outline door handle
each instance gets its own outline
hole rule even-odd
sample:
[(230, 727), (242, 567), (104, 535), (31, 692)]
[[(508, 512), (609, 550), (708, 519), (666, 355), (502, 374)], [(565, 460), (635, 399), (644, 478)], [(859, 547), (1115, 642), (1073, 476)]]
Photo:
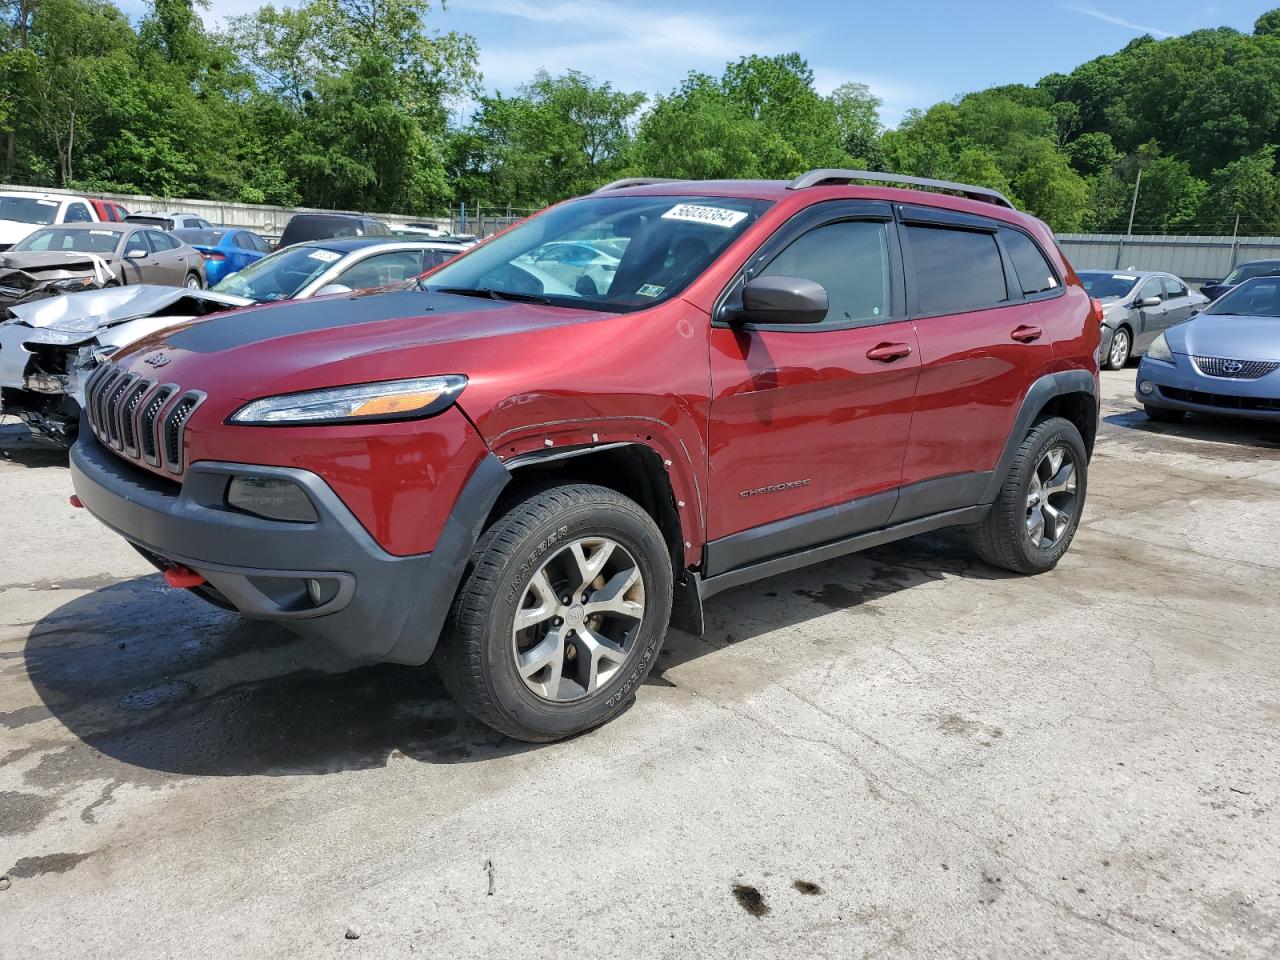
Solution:
[(868, 350), (866, 355), (869, 359), (885, 363), (889, 363), (910, 355), (911, 351), (910, 345), (905, 343), (894, 343), (884, 342)]
[(1042, 331), (1038, 326), (1020, 325), (1013, 330), (1010, 335), (1013, 340), (1023, 343), (1029, 343), (1039, 339), (1042, 335)]

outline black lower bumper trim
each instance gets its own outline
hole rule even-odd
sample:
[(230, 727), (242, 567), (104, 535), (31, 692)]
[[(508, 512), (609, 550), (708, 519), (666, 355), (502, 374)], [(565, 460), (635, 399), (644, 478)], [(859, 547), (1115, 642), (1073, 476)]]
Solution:
[[(159, 566), (181, 563), (204, 576), (210, 592), (249, 618), (277, 620), (303, 636), (321, 638), (355, 657), (420, 665), (431, 656), (473, 546), (493, 505), (511, 475), (496, 457), (488, 455), (476, 466), (431, 553), (404, 557), (388, 553), (374, 540), (337, 495), (318, 475), (301, 469), (203, 461), (190, 466), (181, 486), (146, 472), (112, 454), (86, 429), (71, 451), (71, 472), (77, 496), (96, 517), (131, 542)], [(288, 479), (302, 488), (315, 506), (318, 520), (307, 523), (270, 520), (231, 509), (225, 503), (226, 486), (235, 475)]]

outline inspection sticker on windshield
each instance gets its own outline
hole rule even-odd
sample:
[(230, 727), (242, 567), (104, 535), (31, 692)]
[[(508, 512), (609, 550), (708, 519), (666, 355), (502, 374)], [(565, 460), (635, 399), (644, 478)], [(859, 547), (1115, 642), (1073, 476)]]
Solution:
[(116, 232), (108, 230), (94, 229), (89, 231), (90, 235), (103, 236), (114, 236)]
[(1122, 274), (1116, 274), (1111, 277), (1115, 280), (1130, 281), (1136, 281), (1138, 278), (1135, 276), (1126, 275)]
[(309, 254), (309, 258), (317, 260), (326, 263), (331, 263), (342, 258), (339, 253), (326, 250), (315, 250)]
[(51, 200), (45, 199), (36, 199), (37, 204), (47, 206), (58, 206), (58, 201)]
[(665, 288), (664, 286), (646, 283), (638, 288), (637, 295), (646, 297), (655, 298), (661, 295)]
[(730, 229), (748, 216), (746, 212), (704, 205), (687, 204), (679, 204), (662, 214), (663, 219), (700, 223)]

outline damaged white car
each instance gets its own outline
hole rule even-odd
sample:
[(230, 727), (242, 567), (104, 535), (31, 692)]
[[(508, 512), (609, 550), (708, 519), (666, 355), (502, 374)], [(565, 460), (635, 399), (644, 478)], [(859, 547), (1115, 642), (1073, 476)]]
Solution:
[(205, 290), (153, 285), (141, 285), (93, 290), (10, 306), (5, 312), (11, 319), (0, 324), (0, 413), (19, 416), (35, 433), (67, 446), (77, 437), (84, 381), (105, 356), (148, 334), (196, 317), (253, 304), (249, 298)]

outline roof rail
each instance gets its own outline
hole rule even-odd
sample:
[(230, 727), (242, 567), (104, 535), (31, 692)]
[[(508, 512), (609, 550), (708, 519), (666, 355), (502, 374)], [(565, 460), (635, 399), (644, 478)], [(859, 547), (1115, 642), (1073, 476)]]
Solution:
[(989, 188), (934, 179), (889, 173), (858, 170), (824, 168), (812, 170), (796, 178), (788, 185), (788, 189), (803, 189), (815, 186), (863, 181), (914, 186), (959, 193), (967, 198), (991, 203), (1012, 209), (1016, 209), (1011, 201), (1001, 193)]
[(598, 188), (592, 192), (596, 194), (637, 186), (665, 183), (687, 182), (681, 178), (658, 178), (632, 177), (613, 181)]

